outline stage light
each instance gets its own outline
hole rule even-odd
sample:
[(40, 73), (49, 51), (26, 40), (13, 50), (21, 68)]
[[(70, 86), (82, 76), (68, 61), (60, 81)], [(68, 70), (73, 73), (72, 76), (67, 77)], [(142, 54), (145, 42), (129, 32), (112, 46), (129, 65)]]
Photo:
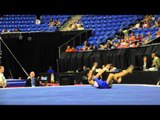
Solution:
[(22, 40), (23, 38), (24, 37), (20, 34), (19, 36), (19, 40)]
[(30, 35), (28, 38), (29, 43), (32, 39), (32, 37)]

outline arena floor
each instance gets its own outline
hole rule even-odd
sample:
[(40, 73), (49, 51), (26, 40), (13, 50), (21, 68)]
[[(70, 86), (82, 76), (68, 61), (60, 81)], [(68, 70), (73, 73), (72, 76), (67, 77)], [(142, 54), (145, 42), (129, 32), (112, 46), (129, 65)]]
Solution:
[(160, 94), (159, 96), (160, 90), (160, 86), (150, 85), (129, 84), (114, 84), (112, 88), (113, 89), (98, 89), (93, 87), (89, 85), (71, 86), (55, 86), (41, 87), (37, 87), (31, 88), (33, 87), (23, 88), (25, 87), (19, 88), (4, 88), (0, 89), (0, 105), (160, 105)]

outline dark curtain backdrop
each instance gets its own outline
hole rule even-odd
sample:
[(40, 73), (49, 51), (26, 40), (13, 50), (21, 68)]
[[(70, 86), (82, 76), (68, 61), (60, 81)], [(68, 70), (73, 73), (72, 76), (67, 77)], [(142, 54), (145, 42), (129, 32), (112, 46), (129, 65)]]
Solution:
[[(93, 62), (98, 62), (98, 67), (100, 67), (104, 64), (112, 64), (115, 66), (120, 69), (125, 69), (131, 64), (133, 64), (134, 65), (136, 70), (141, 70), (143, 65), (143, 58), (145, 54), (148, 58), (150, 64), (152, 62), (151, 55), (154, 51), (157, 55), (158, 56), (160, 56), (160, 45), (152, 45), (150, 46), (140, 47), (136, 48), (122, 49), (106, 50), (94, 51), (81, 52), (73, 53), (65, 53), (60, 59), (60, 64), (66, 64), (60, 66), (60, 72), (65, 72), (69, 70), (73, 71), (79, 68), (83, 69), (82, 68), (83, 64), (84, 65), (91, 68), (93, 64)], [(70, 56), (76, 56), (76, 57), (73, 61), (73, 57)], [(69, 66), (67, 68), (66, 62)]]
[(82, 69), (83, 65), (83, 54), (84, 56), (83, 52), (74, 53), (76, 54), (76, 61), (75, 62), (77, 70), (78, 69)]
[[(23, 38), (22, 40), (18, 39), (20, 34), (6, 34), (2, 35), (2, 38), (7, 45), (24, 68), (27, 71), (28, 75), (31, 70), (35, 71), (37, 75), (42, 72), (46, 72), (51, 65), (55, 71), (57, 70), (56, 59), (58, 59), (58, 47), (67, 41), (81, 33), (83, 31), (74, 31), (72, 32), (66, 32), (38, 33), (22, 33)], [(20, 75), (23, 79), (27, 77), (21, 68), (6, 48), (2, 43), (2, 65), (4, 65), (5, 69), (5, 74), (6, 78), (10, 78), (12, 73), (13, 77), (14, 78), (18, 78)], [(71, 67), (71, 69), (75, 69), (75, 66), (72, 65), (75, 64), (76, 60), (76, 53), (74, 57), (72, 54), (71, 54), (69, 56), (67, 55), (65, 58), (68, 56), (69, 60), (71, 56), (72, 57), (74, 58), (64, 64), (62, 64), (65, 70), (69, 68), (67, 67)], [(31, 35), (32, 39), (33, 40), (28, 40), (29, 35), (30, 37)]]

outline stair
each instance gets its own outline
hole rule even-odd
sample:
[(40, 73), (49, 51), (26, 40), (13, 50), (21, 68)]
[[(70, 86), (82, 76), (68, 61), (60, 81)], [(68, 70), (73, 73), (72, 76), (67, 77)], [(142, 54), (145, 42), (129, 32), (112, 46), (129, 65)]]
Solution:
[(71, 23), (72, 24), (76, 19), (76, 21), (80, 19), (81, 19), (82, 15), (76, 15), (72, 16), (69, 20), (69, 21), (65, 22), (67, 23), (63, 25), (64, 26), (60, 28), (59, 31), (67, 31)]

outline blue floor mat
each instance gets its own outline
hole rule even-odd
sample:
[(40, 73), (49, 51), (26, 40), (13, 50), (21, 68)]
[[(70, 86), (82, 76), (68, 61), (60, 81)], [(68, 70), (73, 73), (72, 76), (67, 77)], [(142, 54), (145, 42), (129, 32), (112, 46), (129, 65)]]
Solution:
[(160, 94), (160, 88), (159, 86), (139, 85), (116, 84), (114, 85), (113, 85), (112, 89), (98, 89), (93, 87), (89, 85), (77, 86), (69, 86), (45, 87), (25, 88), (10, 88), (0, 89), (0, 105), (160, 105), (160, 97), (159, 92)]

